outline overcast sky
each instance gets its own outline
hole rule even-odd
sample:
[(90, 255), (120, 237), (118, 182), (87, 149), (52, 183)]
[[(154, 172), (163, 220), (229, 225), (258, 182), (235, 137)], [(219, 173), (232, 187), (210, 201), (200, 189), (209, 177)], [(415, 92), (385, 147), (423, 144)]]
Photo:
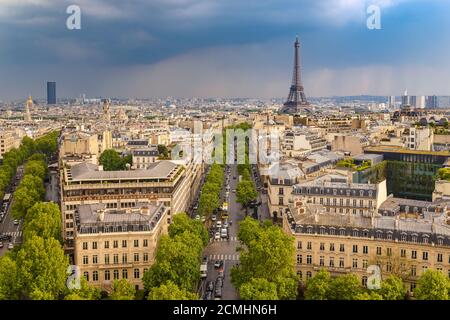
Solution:
[[(23, 98), (30, 94), (37, 98), (46, 97), (46, 80), (57, 81), (57, 97), (76, 97), (85, 92), (87, 96), (120, 97), (259, 97), (263, 98), (287, 96), (292, 75), (293, 43), (297, 33), (301, 39), (303, 82), (307, 96), (376, 94), (381, 95), (401, 95), (406, 88), (410, 94), (421, 95), (450, 93), (450, 1), (446, 0), (69, 0), (0, 0), (0, 100)], [(66, 7), (75, 3), (81, 7), (81, 30), (67, 30), (66, 25)], [(374, 3), (381, 7), (381, 30), (369, 30), (366, 26), (366, 7)]]

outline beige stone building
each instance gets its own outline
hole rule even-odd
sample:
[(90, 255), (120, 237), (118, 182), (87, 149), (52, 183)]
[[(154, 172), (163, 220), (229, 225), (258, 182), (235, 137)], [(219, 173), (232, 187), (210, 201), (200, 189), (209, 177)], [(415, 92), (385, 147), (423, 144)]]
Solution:
[(61, 198), (61, 206), (63, 218), (63, 235), (65, 242), (65, 247), (70, 253), (74, 248), (74, 213), (79, 205), (103, 203), (109, 209), (122, 209), (135, 207), (138, 202), (163, 203), (169, 210), (168, 215), (186, 211), (190, 204), (194, 192), (199, 184), (193, 184), (195, 179), (201, 174), (200, 169), (170, 161), (159, 161), (152, 164), (148, 169), (142, 170), (120, 171), (103, 171), (101, 167), (90, 163), (82, 163), (67, 167), (63, 167), (60, 174)]
[(355, 273), (360, 279), (363, 286), (367, 285), (368, 278), (373, 274), (367, 269), (371, 265), (377, 265), (381, 270), (381, 280), (391, 274), (395, 274), (403, 278), (407, 288), (410, 292), (414, 291), (418, 277), (427, 269), (433, 269), (440, 270), (450, 277), (450, 228), (447, 222), (450, 206), (450, 202), (438, 202), (434, 203), (396, 198), (390, 198), (369, 216), (357, 216), (326, 211), (323, 205), (315, 204), (308, 204), (301, 200), (296, 200), (291, 204), (288, 212), (283, 217), (283, 226), (285, 231), (295, 237), (295, 255), (297, 272), (303, 282), (313, 276), (321, 269), (327, 269), (333, 277), (349, 273)]
[(168, 208), (161, 204), (155, 205), (150, 205), (146, 203), (138, 203), (134, 207), (119, 209), (108, 208), (104, 203), (79, 205), (74, 212), (75, 217), (74, 240), (74, 262), (80, 269), (80, 273), (93, 285), (107, 291), (111, 290), (114, 280), (126, 279), (138, 289), (143, 289), (142, 278), (147, 269), (154, 263), (158, 242), (162, 234), (167, 234), (169, 221)]
[(5, 153), (12, 149), (15, 145), (15, 140), (13, 131), (0, 131), (0, 159), (2, 159), (4, 154)]

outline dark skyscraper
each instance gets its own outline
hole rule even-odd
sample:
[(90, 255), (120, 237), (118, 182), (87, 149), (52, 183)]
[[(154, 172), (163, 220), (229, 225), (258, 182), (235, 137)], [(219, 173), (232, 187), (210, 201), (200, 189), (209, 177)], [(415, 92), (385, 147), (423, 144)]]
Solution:
[(298, 36), (294, 45), (295, 49), (294, 64), (292, 83), (288, 97), (286, 102), (285, 102), (281, 111), (283, 113), (294, 114), (306, 110), (308, 110), (309, 104), (307, 101), (301, 79), (301, 74), (300, 51), (300, 44)]
[(47, 103), (48, 105), (52, 105), (56, 104), (56, 82), (47, 82)]
[(433, 109), (434, 109), (438, 108), (438, 97), (434, 95), (432, 96), (428, 96), (426, 99), (426, 108)]

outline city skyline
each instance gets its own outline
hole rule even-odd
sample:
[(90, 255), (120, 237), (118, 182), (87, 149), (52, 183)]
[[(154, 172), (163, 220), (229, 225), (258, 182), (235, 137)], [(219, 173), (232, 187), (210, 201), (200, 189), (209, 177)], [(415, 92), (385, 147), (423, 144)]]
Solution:
[[(152, 1), (133, 5), (114, 1), (78, 1), (81, 11), (81, 30), (68, 30), (65, 25), (69, 1), (34, 0), (21, 2), (5, 1), (0, 4), (0, 40), (4, 44), (0, 50), (0, 71), (4, 76), (0, 83), (0, 101), (17, 99), (29, 95), (42, 97), (42, 86), (49, 78), (58, 82), (58, 97), (78, 97), (82, 92), (90, 96), (109, 96), (143, 98), (158, 96), (203, 97), (284, 97), (290, 81), (292, 62), (291, 44), (297, 33), (302, 43), (302, 75), (308, 96), (385, 95), (399, 95), (406, 87), (413, 95), (450, 95), (445, 84), (450, 76), (450, 65), (446, 58), (450, 52), (450, 47), (444, 37), (450, 26), (448, 22), (448, 4), (441, 1), (347, 1), (323, 1), (318, 4), (312, 4), (305, 1), (289, 1), (279, 4), (270, 1), (256, 2), (212, 2), (196, 0), (170, 1)], [(381, 30), (369, 30), (366, 26), (366, 7), (371, 4), (379, 5), (381, 10)], [(415, 34), (414, 41), (410, 40), (409, 34)]]

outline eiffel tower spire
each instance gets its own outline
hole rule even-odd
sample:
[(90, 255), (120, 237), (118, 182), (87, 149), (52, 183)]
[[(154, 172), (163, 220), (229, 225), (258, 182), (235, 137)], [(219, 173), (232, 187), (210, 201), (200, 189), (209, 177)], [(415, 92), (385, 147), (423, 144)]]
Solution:
[(301, 79), (301, 74), (300, 51), (300, 43), (297, 35), (294, 45), (295, 50), (294, 61), (294, 67), (292, 81), (288, 97), (282, 108), (281, 112), (284, 113), (291, 113), (289, 114), (297, 113), (306, 109), (309, 105), (305, 95), (304, 90)]

